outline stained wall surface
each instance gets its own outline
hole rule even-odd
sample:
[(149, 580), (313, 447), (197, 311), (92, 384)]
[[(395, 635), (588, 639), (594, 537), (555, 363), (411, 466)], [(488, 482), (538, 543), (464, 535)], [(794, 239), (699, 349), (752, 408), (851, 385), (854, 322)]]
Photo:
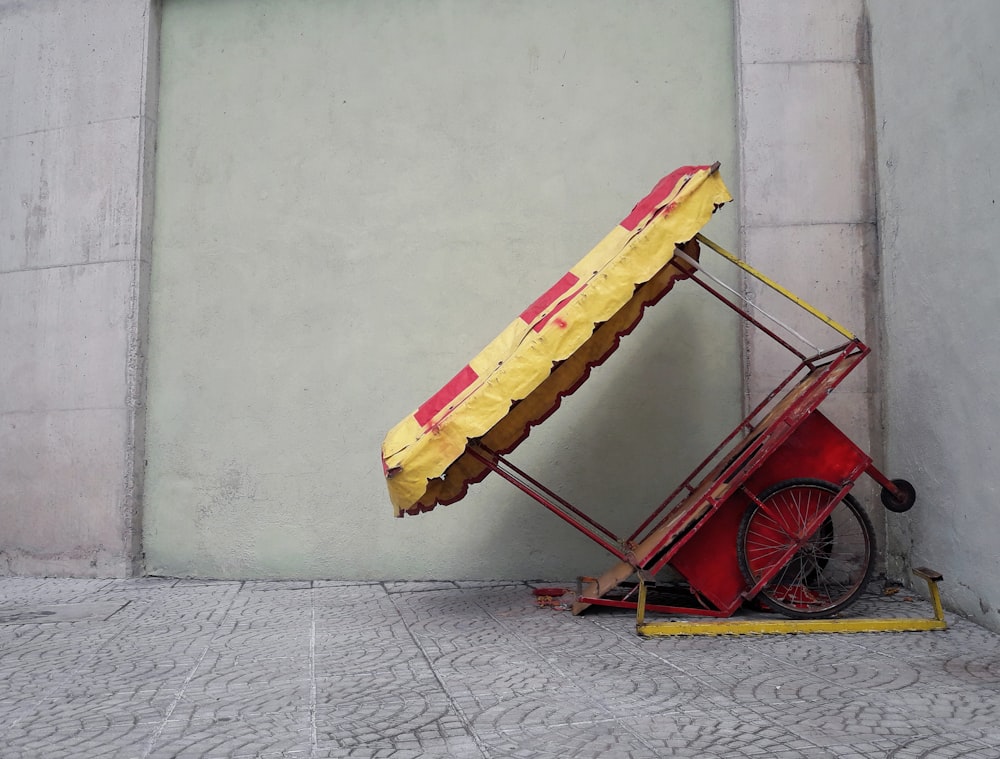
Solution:
[[(741, 256), (830, 317), (870, 346), (878, 346), (880, 330), (875, 283), (877, 279), (875, 198), (870, 123), (871, 71), (864, 0), (828, 0), (819, 3), (796, 0), (737, 0), (741, 170), (744, 197), (741, 206)], [(871, 453), (878, 467), (884, 466), (878, 427), (873, 425), (879, 401), (876, 354), (851, 373), (820, 408), (862, 449)], [(765, 323), (807, 356), (843, 343), (845, 338), (796, 305), (781, 298), (756, 281), (747, 282), (755, 303), (795, 331), (785, 331), (766, 319)], [(746, 331), (746, 394), (752, 407), (765, 398), (799, 361), (764, 332), (749, 326)], [(883, 512), (873, 480), (861, 476), (851, 493), (867, 507), (879, 531), (878, 547), (882, 549)]]
[[(383, 483), (378, 451), (384, 432), (428, 397), (613, 227), (662, 175), (683, 164), (721, 161), (729, 187), (738, 196), (732, 4), (728, 2), (544, 3), (327, 3), (310, 0), (259, 2), (165, 0), (163, 9), (160, 117), (156, 171), (156, 217), (151, 293), (144, 549), (149, 573), (225, 577), (429, 578), (571, 577), (603, 570), (608, 557), (505, 483), (490, 477), (459, 503), (420, 517), (394, 521)], [(520, 448), (513, 459), (566, 497), (601, 514), (616, 531), (634, 526), (739, 418), (742, 386), (738, 324), (704, 295), (682, 285), (651, 312), (608, 363)], [(722, 210), (705, 231), (732, 249), (737, 242), (737, 208)]]
[(889, 460), (895, 471), (909, 473), (918, 491), (918, 505), (904, 517), (894, 517), (890, 523), (891, 551), (900, 567), (927, 565), (945, 574), (941, 590), (946, 602), (986, 625), (1000, 630), (1000, 576), (997, 571), (1000, 472), (996, 465), (1000, 444), (1000, 391), (996, 382), (1000, 372), (1000, 303), (996, 289), (1000, 271), (996, 242), (1000, 233), (1000, 150), (995, 139), (1000, 116), (1000, 68), (995, 31), (1000, 21), (1000, 6), (987, 0), (949, 4), (882, 0), (868, 3), (872, 38), (881, 262), (885, 331), (883, 354), (886, 440)]
[(144, 342), (151, 213), (149, 173), (155, 128), (156, 12), (150, 0), (94, 0), (86, 2), (0, 0), (0, 574), (127, 576), (137, 568), (142, 483)]

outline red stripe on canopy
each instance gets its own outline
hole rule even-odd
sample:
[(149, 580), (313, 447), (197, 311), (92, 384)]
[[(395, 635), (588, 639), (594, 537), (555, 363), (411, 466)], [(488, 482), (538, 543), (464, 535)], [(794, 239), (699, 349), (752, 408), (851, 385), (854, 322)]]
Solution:
[(457, 397), (460, 393), (477, 380), (479, 375), (467, 364), (463, 369), (435, 394), (417, 409), (413, 416), (419, 424), (424, 427), (447, 405)]
[(579, 278), (571, 272), (567, 272), (562, 278), (538, 298), (526, 309), (520, 314), (520, 318), (526, 323), (530, 324), (533, 320), (549, 306), (578, 282)]

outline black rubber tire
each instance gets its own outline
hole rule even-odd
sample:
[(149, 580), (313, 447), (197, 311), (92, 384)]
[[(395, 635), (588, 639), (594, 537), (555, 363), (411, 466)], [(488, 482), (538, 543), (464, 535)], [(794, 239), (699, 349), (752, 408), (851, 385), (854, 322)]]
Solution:
[(902, 493), (902, 499), (895, 498), (890, 491), (885, 488), (882, 489), (880, 497), (883, 505), (886, 509), (895, 513), (903, 513), (912, 508), (916, 500), (916, 494), (914, 486), (906, 480), (902, 479), (893, 479), (892, 482)]
[[(852, 495), (846, 493), (819, 528), (779, 571), (758, 592), (755, 600), (788, 617), (800, 619), (830, 617), (849, 607), (865, 589), (871, 577), (876, 551), (874, 528), (866, 512)], [(762, 529), (785, 533), (788, 542), (795, 540), (779, 524), (776, 529), (765, 524), (765, 518), (778, 525), (772, 517), (760, 514), (760, 506), (753, 502), (743, 515), (737, 537), (737, 552), (739, 568), (748, 587), (754, 587), (766, 573), (766, 553), (791, 548), (792, 542), (772, 546), (761, 545)], [(804, 478), (783, 481), (767, 488), (757, 498), (764, 505), (788, 504), (798, 498), (812, 499), (834, 496), (841, 490), (836, 485), (822, 480)], [(796, 515), (785, 509), (786, 525), (793, 528), (795, 519), (802, 511), (796, 503)], [(839, 579), (846, 572), (847, 580)]]

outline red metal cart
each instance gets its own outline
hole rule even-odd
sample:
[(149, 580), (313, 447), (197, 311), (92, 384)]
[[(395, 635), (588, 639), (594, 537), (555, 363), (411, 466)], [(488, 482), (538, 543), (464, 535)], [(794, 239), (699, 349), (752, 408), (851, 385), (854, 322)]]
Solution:
[[(876, 556), (876, 540), (870, 517), (849, 491), (865, 473), (881, 485), (883, 506), (901, 513), (915, 503), (915, 489), (904, 480), (890, 480), (875, 467), (871, 458), (819, 411), (820, 404), (871, 351), (859, 338), (696, 231), (728, 197), (723, 185), (712, 186), (718, 165), (682, 169), (667, 177), (619, 226), (621, 240), (610, 234), (612, 254), (600, 247), (530, 307), (497, 341), (515, 346), (499, 358), (487, 348), (488, 361), (470, 365), (387, 437), (382, 462), (399, 515), (420, 513), (464, 497), (468, 485), (494, 471), (612, 554), (618, 561), (600, 576), (581, 578), (574, 614), (594, 605), (637, 608), (637, 578), (647, 583), (668, 566), (687, 584), (683, 600), (645, 601), (646, 610), (726, 617), (751, 600), (794, 618), (826, 617), (844, 610), (858, 597), (870, 579)], [(787, 376), (629, 536), (619, 536), (506, 459), (506, 454), (559, 405), (559, 398), (574, 390), (636, 324), (646, 306), (655, 303), (679, 281), (692, 281), (793, 354), (797, 363)], [(832, 329), (841, 338), (833, 348), (804, 350), (794, 344), (801, 335), (745, 300), (699, 264), (704, 245)], [(518, 359), (533, 369), (537, 351), (551, 349), (550, 334), (562, 339), (579, 321), (585, 325), (581, 338), (547, 359), (548, 368), (534, 384), (519, 379)], [(614, 273), (614, 265), (630, 271), (615, 306), (606, 306), (599, 274)], [(480, 413), (484, 397), (493, 401), (507, 384), (519, 388), (499, 402), (501, 414)], [(418, 471), (407, 497), (394, 493), (392, 479)], [(640, 276), (631, 271), (653, 253), (662, 256)], [(442, 448), (440, 470), (417, 470)], [(480, 427), (460, 420), (463, 409)], [(592, 264), (595, 252), (601, 252), (601, 268)], [(581, 270), (594, 275), (580, 285)], [(594, 291), (590, 306), (585, 301), (588, 286)], [(415, 438), (411, 447), (400, 448), (409, 435)]]

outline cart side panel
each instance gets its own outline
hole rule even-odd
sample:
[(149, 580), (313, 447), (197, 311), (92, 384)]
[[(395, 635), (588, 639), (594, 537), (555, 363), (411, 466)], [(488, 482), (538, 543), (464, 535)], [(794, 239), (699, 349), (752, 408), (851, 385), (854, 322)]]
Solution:
[[(751, 501), (744, 489), (735, 492), (713, 513), (699, 524), (696, 531), (672, 557), (670, 565), (685, 577), (692, 589), (720, 610), (732, 613), (743, 601), (742, 595), (747, 586), (738, 565), (737, 540), (741, 519)], [(870, 457), (855, 444), (820, 412), (814, 411), (807, 416), (787, 440), (774, 450), (748, 479), (744, 488), (755, 495), (784, 480), (806, 478), (825, 480), (839, 486), (854, 482), (871, 462)]]
[(742, 604), (742, 595), (747, 586), (740, 571), (736, 553), (737, 535), (742, 516), (749, 504), (749, 499), (742, 491), (736, 491), (708, 518), (699, 524), (697, 530), (674, 555), (669, 565), (682, 575), (692, 589), (719, 610), (731, 614)]
[(789, 438), (749, 477), (745, 487), (757, 495), (767, 488), (784, 480), (804, 478), (820, 479), (841, 486), (854, 482), (871, 462), (870, 456), (857, 446), (837, 427), (818, 411), (812, 411)]

